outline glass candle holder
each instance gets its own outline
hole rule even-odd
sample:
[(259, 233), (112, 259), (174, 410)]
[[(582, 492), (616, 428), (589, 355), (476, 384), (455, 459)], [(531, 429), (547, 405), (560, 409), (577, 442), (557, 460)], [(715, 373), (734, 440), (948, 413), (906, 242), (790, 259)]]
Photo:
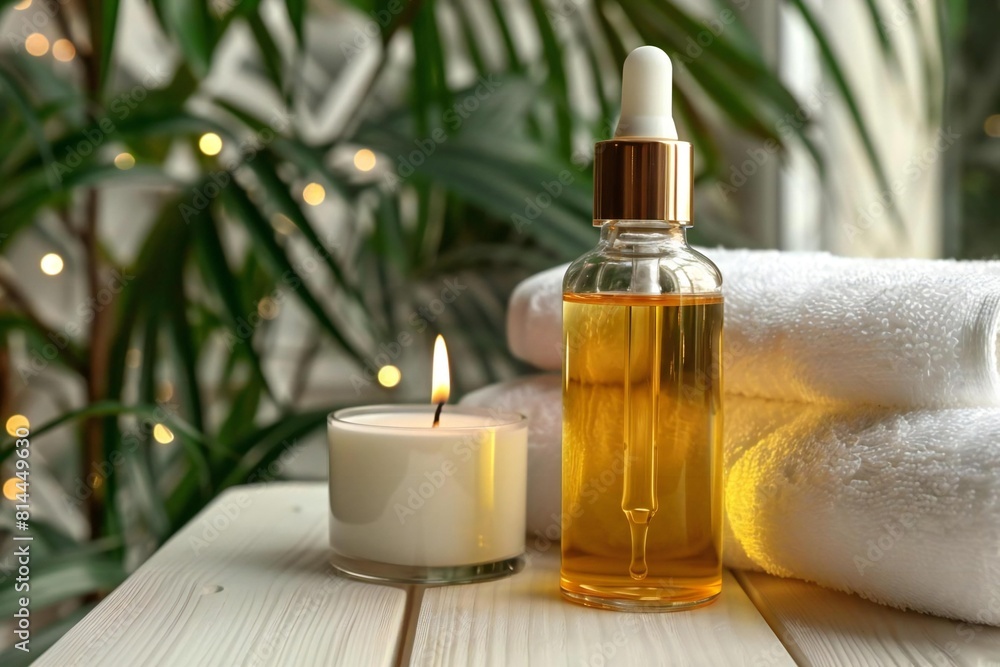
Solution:
[(435, 405), (383, 405), (338, 410), (328, 418), (330, 478), (330, 540), (332, 565), (345, 574), (361, 579), (403, 583), (447, 584), (471, 582), (503, 576), (518, 570), (525, 542), (527, 422), (521, 414), (452, 406), (443, 409), (439, 426), (433, 428)]

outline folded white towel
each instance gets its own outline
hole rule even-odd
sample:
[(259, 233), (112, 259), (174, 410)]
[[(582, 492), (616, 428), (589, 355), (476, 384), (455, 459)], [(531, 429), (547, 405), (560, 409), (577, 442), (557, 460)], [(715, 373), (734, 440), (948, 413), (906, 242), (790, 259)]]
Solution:
[[(903, 411), (864, 407), (824, 407), (727, 396), (725, 438), (727, 527), (724, 554), (727, 567), (762, 569), (775, 575), (798, 577), (889, 605), (973, 622), (1000, 625), (1000, 409), (972, 408)], [(550, 374), (491, 386), (468, 395), (462, 403), (518, 411), (530, 417), (528, 527), (538, 538), (553, 539), (560, 512), (561, 404), (559, 377)]]
[[(1000, 405), (1000, 370), (998, 366), (998, 337), (1000, 333), (1000, 262), (959, 262), (943, 260), (867, 260), (836, 257), (828, 254), (715, 249), (705, 251), (722, 270), (726, 300), (724, 365), (726, 392), (752, 397), (831, 403), (853, 402), (887, 406), (975, 406)], [(560, 266), (527, 279), (516, 288), (510, 300), (507, 324), (508, 343), (514, 355), (544, 370), (559, 370), (562, 359), (561, 280), (566, 267)]]

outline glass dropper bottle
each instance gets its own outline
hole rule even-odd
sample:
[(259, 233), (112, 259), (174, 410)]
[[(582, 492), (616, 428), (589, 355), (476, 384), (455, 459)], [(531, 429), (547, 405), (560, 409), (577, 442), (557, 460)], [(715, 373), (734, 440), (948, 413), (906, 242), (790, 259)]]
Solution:
[(567, 599), (590, 606), (631, 611), (671, 610), (707, 604), (721, 591), (722, 475), (722, 406), (721, 357), (723, 313), (722, 280), (716, 265), (688, 245), (685, 231), (693, 222), (693, 150), (690, 143), (678, 140), (671, 112), (672, 67), (669, 57), (658, 48), (646, 46), (631, 52), (624, 64), (621, 117), (613, 139), (595, 144), (594, 225), (602, 227), (599, 245), (570, 265), (564, 278), (563, 453), (563, 507), (561, 589)]

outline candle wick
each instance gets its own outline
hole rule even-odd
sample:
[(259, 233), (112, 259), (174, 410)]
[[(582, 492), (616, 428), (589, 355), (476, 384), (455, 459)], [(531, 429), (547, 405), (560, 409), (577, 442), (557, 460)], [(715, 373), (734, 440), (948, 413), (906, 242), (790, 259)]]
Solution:
[(440, 423), (440, 419), (441, 413), (445, 402), (440, 402), (437, 406), (435, 413), (433, 422), (432, 427), (439, 427)]

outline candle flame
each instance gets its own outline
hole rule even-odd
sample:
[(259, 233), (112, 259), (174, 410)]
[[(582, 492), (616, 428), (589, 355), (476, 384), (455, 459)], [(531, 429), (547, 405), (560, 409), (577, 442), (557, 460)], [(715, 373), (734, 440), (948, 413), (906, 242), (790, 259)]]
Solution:
[(433, 354), (432, 375), (432, 404), (439, 404), (447, 402), (450, 394), (450, 377), (449, 364), (446, 345), (442, 335), (438, 335), (435, 341)]

